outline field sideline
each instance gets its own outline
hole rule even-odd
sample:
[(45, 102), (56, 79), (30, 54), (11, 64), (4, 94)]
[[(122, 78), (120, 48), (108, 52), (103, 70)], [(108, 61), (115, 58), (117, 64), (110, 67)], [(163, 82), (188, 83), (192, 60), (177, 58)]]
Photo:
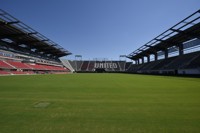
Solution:
[(0, 133), (200, 133), (200, 78), (186, 78), (174, 77), (156, 76), (142, 75), (120, 74), (70, 74), (66, 75), (50, 75), (0, 76)]

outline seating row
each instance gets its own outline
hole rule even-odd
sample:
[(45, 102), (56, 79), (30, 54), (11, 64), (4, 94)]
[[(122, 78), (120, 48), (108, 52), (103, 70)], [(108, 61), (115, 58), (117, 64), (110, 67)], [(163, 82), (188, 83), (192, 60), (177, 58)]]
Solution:
[(64, 68), (60, 66), (52, 66), (48, 65), (34, 64), (25, 63), (14, 61), (8, 61), (0, 60), (0, 68), (5, 69), (15, 69), (30, 70), (44, 70), (59, 71), (70, 71), (66, 68)]

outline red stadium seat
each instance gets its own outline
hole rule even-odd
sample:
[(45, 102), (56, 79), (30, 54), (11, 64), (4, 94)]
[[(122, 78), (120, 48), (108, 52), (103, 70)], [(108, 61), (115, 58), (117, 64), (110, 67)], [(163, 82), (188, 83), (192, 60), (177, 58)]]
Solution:
[(30, 67), (24, 63), (20, 62), (9, 61), (5, 61), (8, 63), (18, 69), (31, 69), (31, 67)]
[(0, 68), (2, 68), (13, 69), (15, 67), (13, 67), (4, 61), (0, 60)]
[(11, 73), (1, 70), (0, 71), (0, 75), (9, 75)]

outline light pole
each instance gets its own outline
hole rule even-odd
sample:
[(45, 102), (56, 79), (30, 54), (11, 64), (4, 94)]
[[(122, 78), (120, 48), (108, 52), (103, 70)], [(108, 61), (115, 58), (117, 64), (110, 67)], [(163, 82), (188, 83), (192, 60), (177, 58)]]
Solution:
[(126, 61), (126, 57), (128, 56), (125, 55), (120, 55), (119, 58), (120, 61)]

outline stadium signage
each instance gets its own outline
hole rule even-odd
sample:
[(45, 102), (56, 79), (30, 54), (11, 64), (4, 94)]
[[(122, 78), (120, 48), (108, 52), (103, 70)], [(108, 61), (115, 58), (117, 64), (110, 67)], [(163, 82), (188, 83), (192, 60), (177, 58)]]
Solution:
[(109, 69), (110, 67), (110, 69), (117, 68), (118, 67), (116, 63), (95, 63), (94, 68), (105, 68)]

